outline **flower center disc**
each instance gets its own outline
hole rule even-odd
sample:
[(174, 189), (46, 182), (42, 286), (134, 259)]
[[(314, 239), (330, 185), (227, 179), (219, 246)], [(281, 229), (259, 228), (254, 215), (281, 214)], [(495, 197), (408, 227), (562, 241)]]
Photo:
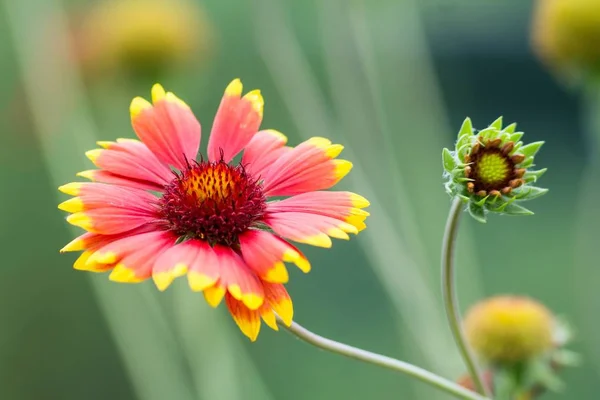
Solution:
[(165, 192), (159, 203), (162, 218), (166, 224), (166, 228), (181, 236), (198, 238), (208, 241), (211, 245), (220, 244), (231, 246), (238, 244), (238, 235), (242, 233), (263, 216), (266, 208), (266, 199), (261, 186), (257, 181), (248, 176), (241, 165), (231, 166), (222, 161), (214, 162), (206, 162), (202, 161), (191, 164), (170, 183), (165, 188)]
[(472, 159), (473, 175), (475, 187), (475, 191), (484, 190), (488, 192), (492, 190), (500, 190), (509, 185), (510, 180), (513, 179), (513, 171), (515, 166), (509, 157), (505, 156), (500, 149), (492, 147), (480, 150), (478, 154)]

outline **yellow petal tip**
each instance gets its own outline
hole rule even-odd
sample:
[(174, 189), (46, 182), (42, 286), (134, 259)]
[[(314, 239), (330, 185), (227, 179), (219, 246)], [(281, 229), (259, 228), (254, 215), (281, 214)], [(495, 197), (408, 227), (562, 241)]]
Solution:
[(345, 176), (349, 173), (353, 166), (353, 165), (350, 161), (344, 160), (339, 160), (335, 159), (337, 160), (333, 160), (335, 167), (335, 175), (338, 180), (342, 179)]
[(332, 242), (330, 238), (326, 234), (322, 233), (317, 235), (311, 236), (304, 238), (296, 240), (298, 241), (307, 244), (319, 247), (327, 248), (331, 248), (332, 246)]
[(174, 280), (175, 277), (174, 277), (172, 273), (166, 272), (162, 272), (158, 273), (153, 273), (152, 278), (155, 285), (159, 291), (165, 291), (171, 284)]
[(276, 305), (275, 310), (281, 318), (286, 326), (290, 326), (293, 320), (293, 305), (291, 300), (286, 299), (279, 301)]
[(130, 105), (130, 115), (133, 120), (136, 117), (145, 110), (151, 108), (152, 108), (152, 104), (145, 99), (141, 97), (135, 97), (132, 101)]
[(351, 196), (351, 200), (353, 207), (359, 208), (364, 208), (370, 206), (370, 202), (364, 197), (360, 195), (353, 193), (352, 192)]
[(292, 249), (288, 249), (283, 255), (283, 260), (286, 262), (291, 262), (295, 264), (302, 272), (307, 273), (311, 270), (311, 266), (309, 261), (300, 253)]
[(122, 264), (117, 264), (109, 276), (109, 280), (116, 282), (125, 283), (137, 283), (143, 280), (136, 276), (134, 271), (126, 267)]
[(96, 144), (101, 147), (105, 149), (111, 148), (109, 147), (115, 142), (107, 141), (97, 141)]
[(250, 102), (252, 107), (258, 114), (262, 116), (263, 114), (264, 104), (264, 100), (260, 91), (261, 90), (255, 90), (248, 92), (243, 98)]
[(86, 157), (92, 161), (95, 165), (97, 158), (102, 154), (102, 152), (106, 150), (100, 149), (92, 149), (94, 150), (90, 150), (85, 153)]
[(66, 218), (67, 222), (75, 226), (77, 226), (86, 230), (90, 230), (91, 229), (93, 225), (92, 221), (85, 213), (81, 212), (80, 212), (75, 213), (70, 215)]
[(216, 308), (221, 302), (224, 296), (226, 291), (224, 287), (218, 286), (211, 286), (213, 287), (206, 288), (203, 293), (206, 301), (211, 307)]
[(80, 194), (80, 190), (83, 185), (82, 183), (78, 182), (73, 182), (61, 186), (57, 189), (63, 193), (74, 196), (78, 196)]
[(336, 157), (343, 151), (344, 147), (343, 145), (337, 144), (326, 146), (325, 153), (327, 157), (332, 159)]
[(161, 84), (155, 83), (157, 84), (154, 84), (151, 90), (151, 93), (152, 101), (154, 104), (166, 97), (166, 93), (165, 90)]
[(268, 270), (266, 275), (264, 278), (266, 281), (274, 283), (287, 283), (289, 279), (289, 275), (286, 266), (281, 262), (277, 262), (272, 268)]
[(229, 292), (235, 299), (239, 300), (242, 300), (242, 292), (240, 286), (236, 284), (231, 284), (227, 286), (228, 293)]
[(188, 280), (188, 284), (191, 290), (197, 292), (202, 291), (215, 284), (216, 280), (215, 278), (210, 277), (206, 275), (195, 272), (190, 272), (187, 276)]
[(70, 199), (59, 204), (58, 207), (61, 210), (68, 212), (74, 213), (79, 212), (84, 210), (84, 206), (82, 201), (79, 197), (75, 197)]
[(61, 249), (60, 248), (60, 253), (71, 252), (76, 251), (80, 251), (85, 249), (85, 241), (79, 238), (76, 238), (70, 242)]
[(232, 81), (228, 85), (225, 90), (225, 95), (227, 96), (231, 96), (240, 97), (243, 89), (243, 87), (242, 83), (240, 79), (237, 78)]
[(90, 180), (93, 181), (95, 173), (98, 170), (85, 170), (87, 171), (82, 171), (77, 173), (76, 176), (85, 178)]
[(242, 302), (251, 310), (256, 310), (263, 304), (264, 298), (264, 297), (258, 294), (252, 293), (247, 293), (249, 294), (244, 294), (242, 298)]

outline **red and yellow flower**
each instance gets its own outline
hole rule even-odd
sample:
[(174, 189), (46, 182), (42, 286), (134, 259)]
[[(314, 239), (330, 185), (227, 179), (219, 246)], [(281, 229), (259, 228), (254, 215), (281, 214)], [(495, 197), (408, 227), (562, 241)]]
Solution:
[[(328, 190), (348, 173), (353, 165), (349, 161), (336, 159), (344, 147), (316, 136), (295, 147), (286, 147), (287, 137), (274, 130), (259, 130), (263, 115), (263, 98), (257, 89), (242, 96), (242, 84), (236, 78), (226, 89), (214, 121), (205, 157), (197, 158), (201, 137), (201, 127), (189, 107), (173, 94), (156, 85), (152, 88), (152, 103), (138, 97), (132, 100), (130, 111), (133, 128), (140, 140), (118, 139), (114, 142), (98, 142), (100, 148), (85, 153), (98, 168), (77, 174), (93, 181), (70, 183), (60, 187), (61, 191), (74, 197), (60, 204), (58, 208), (72, 213), (66, 221), (87, 231), (64, 247), (61, 251), (84, 251), (74, 264), (74, 269), (98, 272), (111, 271), (109, 278), (114, 281), (133, 283), (152, 278), (158, 289), (165, 290), (175, 278), (186, 275), (191, 290), (202, 291), (209, 305), (216, 307), (224, 297), (228, 308), (242, 332), (252, 340), (257, 338), (262, 321), (277, 331), (275, 312), (289, 325), (293, 316), (292, 301), (283, 285), (289, 278), (285, 263), (293, 263), (304, 272), (310, 271), (310, 264), (302, 252), (286, 240), (329, 248), (332, 244), (331, 237), (345, 239), (365, 228), (367, 199), (354, 193)], [(234, 163), (234, 158), (243, 151), (240, 161)]]

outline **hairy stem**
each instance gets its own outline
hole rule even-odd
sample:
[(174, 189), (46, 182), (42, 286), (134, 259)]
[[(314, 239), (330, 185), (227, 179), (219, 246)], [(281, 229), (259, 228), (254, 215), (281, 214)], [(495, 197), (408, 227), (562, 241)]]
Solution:
[(442, 257), (441, 261), (442, 277), (442, 285), (443, 299), (449, 324), (451, 330), (460, 353), (465, 363), (470, 376), (478, 393), (489, 397), (488, 391), (484, 384), (475, 359), (467, 343), (463, 333), (460, 313), (458, 305), (454, 275), (454, 253), (460, 217), (462, 210), (462, 200), (457, 198), (453, 202), (451, 206), (446, 224), (442, 245)]
[(486, 398), (459, 385), (453, 382), (421, 368), (405, 362), (348, 345), (323, 337), (312, 332), (294, 322), (289, 327), (285, 325), (281, 319), (277, 317), (278, 324), (300, 339), (319, 348), (351, 358), (406, 374), (460, 399), (481, 400), (486, 400)]

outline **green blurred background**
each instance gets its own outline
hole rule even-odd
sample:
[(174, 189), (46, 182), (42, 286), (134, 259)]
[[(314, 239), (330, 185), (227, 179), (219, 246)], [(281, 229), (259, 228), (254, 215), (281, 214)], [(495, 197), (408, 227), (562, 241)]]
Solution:
[[(82, 154), (98, 141), (132, 136), (127, 105), (135, 95), (147, 95), (156, 80), (189, 103), (204, 126), (204, 145), (223, 90), (234, 77), (241, 77), (247, 89), (260, 88), (266, 100), (263, 126), (284, 131), (292, 145), (311, 136), (326, 136), (347, 147), (344, 154), (356, 166), (340, 187), (362, 193), (371, 200), (369, 228), (349, 242), (336, 241), (331, 251), (301, 246), (314, 264), (309, 276), (293, 270), (288, 288), (294, 299), (296, 320), (310, 329), (337, 340), (409, 361), (456, 380), (464, 371), (446, 325), (439, 293), (438, 269), (442, 232), (450, 202), (441, 185), (441, 148), (451, 146), (462, 120), (469, 115), (480, 129), (502, 114), (506, 123), (517, 121), (527, 141), (546, 140), (537, 164), (550, 169), (539, 184), (552, 191), (531, 205), (536, 216), (519, 218), (491, 216), (486, 226), (465, 218), (459, 240), (459, 288), (463, 310), (483, 296), (506, 293), (531, 295), (570, 320), (578, 335), (571, 348), (584, 356), (582, 367), (564, 372), (565, 390), (543, 398), (597, 398), (600, 361), (597, 254), (598, 194), (598, 151), (590, 137), (590, 112), (580, 97), (561, 88), (534, 57), (529, 45), (530, 1), (412, 0), (240, 1), (194, 0), (169, 3), (169, 8), (187, 7), (180, 16), (150, 26), (191, 24), (190, 30), (163, 43), (148, 33), (137, 37), (123, 26), (139, 22), (156, 1), (136, 0), (136, 12), (95, 25), (86, 18), (102, 0), (0, 0), (0, 253), (0, 399), (137, 399), (142, 400), (317, 399), (445, 399), (450, 398), (406, 377), (317, 350), (283, 332), (264, 330), (253, 345), (239, 332), (223, 306), (214, 311), (180, 279), (166, 293), (158, 293), (151, 282), (135, 285), (114, 284), (102, 276), (72, 270), (75, 254), (59, 255), (58, 250), (76, 235), (55, 205), (64, 198), (55, 187), (75, 179), (74, 173), (93, 167)], [(126, 36), (126, 56), (104, 66), (105, 53), (87, 52), (108, 43), (111, 29)]]

